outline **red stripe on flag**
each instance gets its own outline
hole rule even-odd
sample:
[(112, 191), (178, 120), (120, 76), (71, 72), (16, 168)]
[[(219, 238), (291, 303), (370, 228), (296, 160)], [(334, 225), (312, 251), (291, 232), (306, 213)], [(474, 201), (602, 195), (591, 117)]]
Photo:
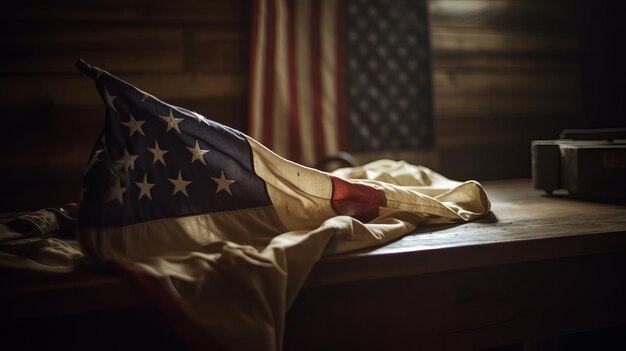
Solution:
[(276, 5), (274, 0), (266, 1), (267, 7), (267, 13), (265, 25), (266, 29), (266, 51), (264, 72), (263, 97), (261, 102), (263, 105), (262, 111), (263, 128), (261, 138), (261, 142), (269, 147), (273, 146), (272, 134), (274, 101), (274, 79), (275, 71), (274, 67), (275, 63), (276, 27)]
[(346, 47), (347, 43), (347, 1), (343, 0), (339, 0), (336, 4), (337, 8), (336, 41), (336, 75), (337, 112), (338, 146), (340, 151), (347, 150), (347, 123), (348, 119), (347, 98), (347, 77), (346, 73), (347, 57)]
[(379, 207), (384, 205), (384, 196), (382, 191), (372, 185), (354, 182), (333, 176), (331, 176), (333, 184), (333, 193), (331, 201), (332, 208), (339, 214), (351, 216), (363, 222), (367, 222), (378, 216), (378, 211)]
[(295, 39), (296, 31), (295, 24), (296, 14), (295, 12), (296, 0), (287, 0), (287, 32), (288, 76), (288, 111), (290, 124), (289, 125), (289, 156), (292, 161), (300, 162), (301, 158), (300, 116), (296, 64), (296, 44)]
[(321, 1), (311, 1), (311, 47), (311, 89), (312, 103), (313, 115), (312, 113), (314, 131), (316, 155), (316, 161), (325, 156), (325, 138), (323, 129), (321, 107), (322, 92), (320, 66), (322, 64), (321, 55), (320, 14), (321, 10)]

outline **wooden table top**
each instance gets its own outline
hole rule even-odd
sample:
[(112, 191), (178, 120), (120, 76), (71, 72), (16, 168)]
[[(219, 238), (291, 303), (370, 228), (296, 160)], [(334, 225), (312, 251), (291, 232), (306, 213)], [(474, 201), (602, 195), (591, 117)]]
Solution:
[(544, 192), (533, 189), (530, 180), (487, 181), (483, 184), (492, 204), (492, 212), (484, 218), (464, 224), (442, 225), (424, 225), (415, 232), (386, 245), (368, 250), (324, 258), (316, 265), (307, 282), (307, 286), (321, 285), (360, 280), (374, 279), (484, 266), (617, 251), (626, 249), (626, 201), (606, 203), (574, 199), (563, 196), (547, 196)]
[[(492, 213), (482, 219), (464, 224), (444, 225), (424, 225), (414, 233), (380, 247), (323, 258), (312, 270), (305, 287), (411, 275), (573, 256), (588, 255), (626, 250), (626, 203), (603, 203), (571, 199), (564, 196), (549, 196), (533, 189), (530, 180), (511, 180), (483, 183), (492, 203)], [(0, 288), (0, 309), (4, 310), (3, 318), (26, 318), (34, 316), (79, 313), (147, 304), (135, 294), (127, 282), (115, 275), (80, 269), (75, 272), (64, 274), (56, 274), (33, 272), (1, 272), (3, 284)], [(68, 292), (74, 297), (67, 302)], [(46, 295), (46, 301), (41, 300), (41, 293)]]

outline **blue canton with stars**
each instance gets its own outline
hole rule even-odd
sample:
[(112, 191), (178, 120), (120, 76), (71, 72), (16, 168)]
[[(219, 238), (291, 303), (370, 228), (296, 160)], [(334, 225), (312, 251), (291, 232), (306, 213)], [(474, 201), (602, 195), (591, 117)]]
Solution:
[(348, 81), (348, 132), (349, 150), (354, 152), (373, 151), (406, 150), (433, 146), (432, 103), (432, 88), (426, 1), (394, 0), (360, 0), (349, 2), (348, 9), (347, 47)]
[(164, 218), (171, 218), (204, 213), (226, 211), (271, 205), (264, 181), (254, 173), (251, 149), (244, 134), (210, 120), (192, 111), (165, 103), (104, 71), (81, 62), (76, 65), (79, 69), (93, 78), (106, 106), (105, 126), (98, 141), (94, 147), (84, 179), (79, 220), (83, 226), (102, 227), (116, 227)]

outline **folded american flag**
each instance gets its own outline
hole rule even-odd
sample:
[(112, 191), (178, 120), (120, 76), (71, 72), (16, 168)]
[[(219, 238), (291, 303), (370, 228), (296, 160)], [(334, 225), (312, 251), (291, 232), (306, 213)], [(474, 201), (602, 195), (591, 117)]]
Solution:
[[(85, 177), (81, 206), (80, 225), (84, 228), (105, 228), (118, 233), (126, 228), (139, 228), (139, 224), (165, 218), (176, 218), (180, 223), (185, 217), (193, 218), (194, 225), (199, 225), (203, 232), (182, 232), (186, 242), (191, 239), (200, 243), (214, 240), (203, 229), (215, 227), (214, 219), (203, 215), (228, 211), (273, 207), (265, 216), (275, 217), (270, 220), (278, 226), (275, 230), (294, 230), (315, 228), (324, 220), (342, 213), (366, 221), (378, 215), (378, 207), (385, 204), (385, 196), (381, 189), (373, 185), (351, 182), (283, 159), (239, 131), (217, 123), (189, 110), (168, 104), (97, 68), (80, 61), (77, 66), (96, 81), (96, 85), (106, 105), (106, 120), (104, 130), (93, 151)], [(169, 247), (174, 248), (180, 243), (167, 237)], [(128, 248), (127, 254), (146, 248)], [(258, 228), (251, 226), (251, 231), (258, 233)]]
[[(104, 71), (80, 61), (76, 67), (93, 79), (106, 107), (105, 126), (93, 150), (85, 175), (79, 217), (79, 240), (85, 254), (94, 261), (114, 263), (142, 282), (138, 275), (154, 277), (148, 285), (154, 296), (166, 291), (170, 309), (177, 309), (190, 317), (210, 339), (227, 348), (240, 349), (280, 349), (285, 313), (314, 263), (320, 258), (331, 239), (349, 243), (334, 246), (334, 253), (379, 244), (408, 233), (430, 216), (462, 221), (475, 218), (489, 212), (489, 203), (480, 185), (474, 182), (456, 183), (438, 199), (402, 186), (373, 181), (349, 180), (291, 162), (277, 155), (246, 135), (186, 109), (165, 103)], [(414, 216), (393, 216), (394, 211), (413, 212)], [(384, 212), (381, 223), (362, 224), (375, 219)]]

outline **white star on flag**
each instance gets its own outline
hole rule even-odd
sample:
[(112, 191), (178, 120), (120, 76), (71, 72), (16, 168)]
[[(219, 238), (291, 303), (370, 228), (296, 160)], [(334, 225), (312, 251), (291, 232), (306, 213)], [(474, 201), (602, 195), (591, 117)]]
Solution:
[(167, 123), (167, 132), (168, 132), (173, 128), (180, 134), (182, 134), (179, 128), (178, 124), (184, 120), (183, 118), (176, 118), (174, 117), (171, 109), (170, 108), (169, 116), (158, 116), (161, 118)]
[(117, 111), (113, 103), (113, 101), (118, 97), (116, 96), (111, 96), (108, 91), (105, 85), (104, 89), (106, 102), (116, 113)]
[(229, 180), (225, 178), (224, 171), (222, 170), (220, 178), (210, 177), (218, 184), (216, 192), (217, 193), (223, 190), (224, 190), (229, 194), (232, 196), (232, 191), (231, 193), (230, 185), (231, 185), (237, 181), (233, 180)]
[(149, 151), (153, 153), (154, 157), (153, 160), (153, 164), (154, 164), (158, 161), (159, 161), (165, 166), (166, 164), (163, 157), (168, 151), (169, 150), (163, 150), (159, 148), (158, 141), (155, 140), (155, 147), (153, 148), (148, 147)]
[(169, 181), (174, 185), (174, 189), (172, 195), (173, 197), (176, 193), (181, 192), (188, 198), (188, 194), (186, 190), (186, 186), (192, 183), (191, 181), (187, 181), (183, 179), (180, 171), (179, 171), (177, 179), (168, 178)]
[(144, 177), (143, 182), (135, 182), (135, 184), (139, 187), (140, 191), (139, 198), (140, 200), (143, 196), (147, 196), (151, 201), (152, 199), (150, 191), (150, 189), (156, 184), (152, 183), (148, 183), (147, 180), (147, 174), (144, 174)]
[(209, 152), (211, 150), (206, 150), (200, 149), (199, 145), (198, 140), (196, 140), (195, 147), (191, 148), (189, 147), (185, 147), (192, 153), (192, 157), (191, 162), (192, 163), (197, 160), (206, 165), (206, 161), (204, 160), (203, 155)]
[(154, 97), (150, 94), (145, 92), (140, 90), (140, 91), (143, 95), (141, 102), (145, 102), (148, 98)]
[(123, 195), (126, 192), (127, 188), (121, 186), (121, 183), (120, 178), (117, 178), (115, 185), (110, 188), (110, 192), (109, 197), (107, 201), (112, 201), (117, 199), (120, 204), (124, 204)]
[(121, 122), (122, 124), (130, 129), (130, 136), (132, 137), (135, 132), (139, 132), (141, 134), (145, 136), (145, 134), (142, 129), (142, 125), (146, 122), (139, 120), (135, 120), (132, 114), (130, 114), (130, 118), (129, 122)]
[(139, 155), (133, 155), (129, 153), (128, 149), (124, 149), (124, 154), (121, 160), (120, 161), (125, 164), (124, 165), (126, 170), (131, 169), (133, 171), (135, 167), (134, 164)]
[(199, 123), (201, 123), (206, 119), (203, 116), (195, 112), (191, 111), (191, 114), (197, 119)]

